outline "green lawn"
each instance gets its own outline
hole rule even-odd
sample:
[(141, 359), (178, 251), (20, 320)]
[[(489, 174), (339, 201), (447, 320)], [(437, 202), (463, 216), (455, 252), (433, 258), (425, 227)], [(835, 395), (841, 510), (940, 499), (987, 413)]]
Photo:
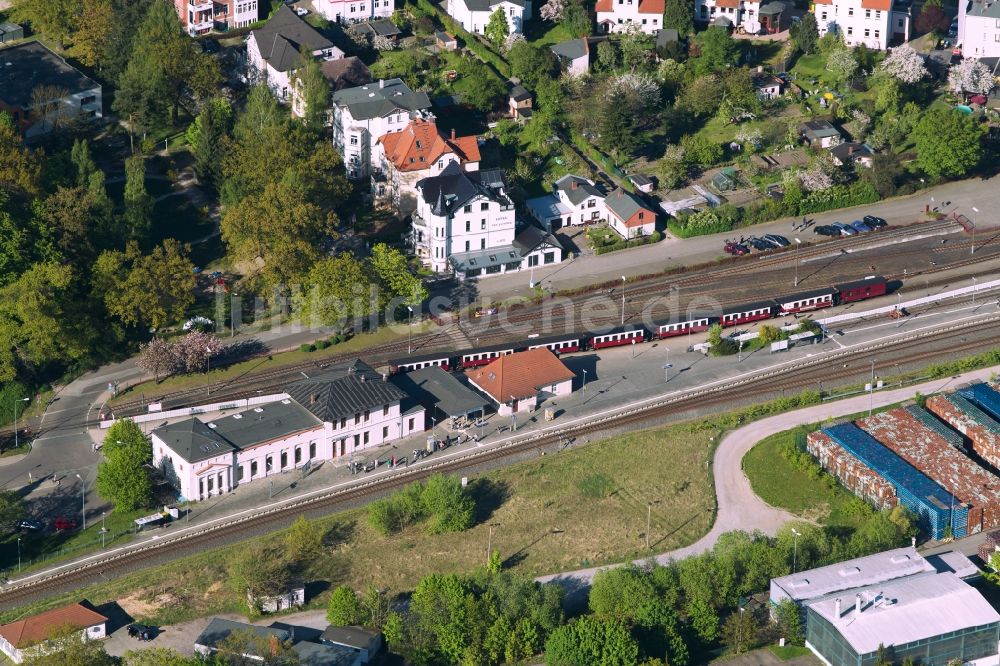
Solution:
[(810, 655), (811, 651), (804, 647), (787, 644), (785, 646), (771, 645), (767, 647), (772, 653), (783, 661), (787, 661), (799, 657)]
[[(304, 578), (321, 589), (344, 582), (362, 590), (369, 582), (398, 594), (412, 589), (417, 580), (433, 572), (468, 572), (482, 565), (492, 524), (492, 546), (503, 556), (506, 567), (531, 575), (621, 561), (690, 544), (708, 531), (716, 511), (709, 463), (717, 430), (701, 421), (619, 436), (578, 449), (553, 454), (494, 471), (471, 480), (478, 507), (477, 525), (464, 532), (430, 536), (421, 524), (385, 538), (368, 525), (364, 509), (351, 510), (319, 520), (329, 546), (325, 557), (315, 558)], [(83, 595), (95, 604), (115, 599), (139, 620), (165, 623), (241, 609), (241, 598), (228, 584), (228, 566), (248, 548), (244, 542), (215, 549), (164, 566), (156, 567), (4, 615), (3, 620)], [(651, 515), (650, 550), (645, 550), (646, 506), (655, 501)], [(282, 533), (254, 538), (254, 545), (279, 545)], [(313, 605), (325, 604), (324, 595), (310, 599)]]
[(573, 39), (573, 35), (560, 23), (556, 23), (541, 20), (527, 21), (525, 38), (537, 46), (544, 46), (551, 45)]

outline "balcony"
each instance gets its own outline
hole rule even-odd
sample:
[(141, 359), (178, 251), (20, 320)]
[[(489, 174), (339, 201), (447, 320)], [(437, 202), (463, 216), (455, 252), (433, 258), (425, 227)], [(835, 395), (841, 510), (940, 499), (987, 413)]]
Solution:
[(187, 29), (188, 35), (195, 36), (209, 32), (214, 28), (215, 24), (210, 14), (207, 18), (198, 18), (188, 24)]
[(188, 5), (189, 9), (197, 13), (206, 12), (211, 15), (214, 11), (214, 0), (188, 0)]

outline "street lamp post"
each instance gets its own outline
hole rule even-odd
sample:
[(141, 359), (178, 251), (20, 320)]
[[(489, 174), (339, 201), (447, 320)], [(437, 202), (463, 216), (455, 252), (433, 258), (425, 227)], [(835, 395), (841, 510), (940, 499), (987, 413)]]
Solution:
[(586, 400), (586, 392), (587, 374), (587, 370), (583, 368), (582, 372), (583, 372), (582, 395), (584, 403)]
[(825, 343), (825, 337), (826, 319), (828, 319), (828, 313), (826, 309), (823, 310), (824, 317), (824, 321), (821, 327), (821, 345)]
[(511, 416), (512, 421), (511, 430), (512, 432), (516, 432), (516, 406), (517, 402), (514, 396), (511, 394), (511, 409), (512, 407)]
[(740, 654), (742, 651), (742, 637), (743, 621), (744, 609), (742, 605), (738, 608), (739, 612), (739, 618), (738, 637), (737, 654)]
[(210, 373), (210, 361), (212, 353), (211, 347), (206, 346), (207, 359), (206, 360), (207, 364), (206, 375), (206, 387), (207, 395), (210, 396), (210, 380), (208, 376)]
[(873, 408), (873, 395), (875, 388), (875, 377), (874, 373), (875, 359), (872, 359), (871, 364), (871, 378), (869, 386), (869, 392), (870, 396), (869, 405), (869, 416), (873, 415), (872, 414)]
[(802, 241), (798, 238), (794, 238), (794, 242), (796, 243), (796, 248), (794, 261), (795, 265), (795, 269), (794, 286), (798, 286), (798, 263), (799, 265), (798, 257), (799, 249)]
[(17, 422), (18, 418), (18, 412), (19, 402), (28, 402), (31, 398), (23, 398), (14, 402), (14, 435), (15, 449), (19, 448), (18, 447), (18, 426)]
[(647, 551), (650, 547), (650, 539), (651, 517), (651, 507), (655, 504), (659, 504), (659, 500), (647, 502), (647, 521), (645, 535), (645, 543)]
[(102, 540), (102, 549), (105, 547), (107, 530), (106, 527), (106, 512), (102, 512), (102, 526), (100, 531)]
[(972, 278), (973, 285), (972, 298), (972, 305), (975, 306), (975, 302), (977, 287), (977, 279), (974, 275)]
[(86, 484), (82, 476), (77, 473), (76, 476), (81, 482), (81, 505), (82, 525), (82, 529), (86, 531), (86, 513), (85, 500)]
[(631, 342), (632, 352), (632, 357), (634, 360), (635, 356), (635, 350), (636, 340), (633, 338)]
[(19, 574), (21, 570), (21, 537), (17, 537), (17, 542), (18, 564), (18, 568), (17, 570)]
[(625, 291), (626, 279), (624, 275), (621, 277), (623, 285), (622, 286), (622, 297), (621, 320), (621, 325), (624, 326), (625, 316)]
[(236, 320), (236, 313), (233, 305), (234, 301), (234, 298), (239, 296), (239, 294), (231, 291), (230, 298), (230, 317), (231, 323), (231, 338), (235, 336)]
[(492, 535), (494, 527), (498, 527), (501, 525), (498, 523), (491, 523), (489, 526), (488, 544), (486, 552), (486, 560), (488, 565), (489, 560), (492, 550)]
[(797, 573), (797, 538), (802, 535), (794, 528), (790, 528), (793, 535), (793, 573)]
[(409, 312), (408, 335), (408, 354), (412, 354), (412, 346), (411, 342), (412, 338), (412, 318), (413, 310), (411, 306), (406, 306)]

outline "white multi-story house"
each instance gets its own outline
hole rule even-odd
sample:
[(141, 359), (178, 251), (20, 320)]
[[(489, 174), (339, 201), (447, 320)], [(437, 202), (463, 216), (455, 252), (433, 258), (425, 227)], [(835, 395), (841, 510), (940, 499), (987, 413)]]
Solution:
[(185, 500), (198, 500), (230, 492), (240, 485), (299, 469), (308, 464), (341, 459), (424, 430), (424, 408), (418, 405), (404, 410), (401, 402), (407, 395), (364, 362), (355, 361), (334, 366), (324, 374), (289, 385), (285, 390), (288, 398), (257, 406), (239, 413), (222, 416), (206, 422), (193, 418), (162, 426), (152, 431), (153, 462)]
[(899, 9), (894, 9), (892, 0), (814, 0), (814, 11), (820, 36), (832, 31), (842, 35), (846, 44), (853, 47), (864, 43), (869, 49), (884, 50), (892, 43), (909, 40), (910, 20), (910, 5), (900, 5)]
[(405, 216), (415, 210), (417, 193), (416, 183), (425, 178), (438, 175), (451, 163), (458, 163), (465, 171), (474, 171), (479, 169), (480, 155), (478, 136), (457, 137), (454, 128), (449, 137), (441, 133), (433, 119), (413, 119), (401, 132), (390, 132), (378, 138), (375, 149), (377, 166), (372, 175), (372, 187), (376, 201), (390, 205), (401, 215)]
[(549, 230), (556, 230), (564, 226), (578, 225), (607, 219), (607, 213), (603, 203), (605, 195), (592, 180), (573, 175), (565, 175), (553, 184), (553, 193), (528, 200), (524, 204), (533, 217)]
[(662, 21), (664, 10), (664, 0), (598, 0), (595, 6), (597, 24), (599, 32), (606, 33), (626, 31), (631, 26), (636, 26), (643, 32), (647, 34), (656, 34), (662, 27)]
[[(102, 86), (79, 71), (40, 42), (29, 41), (0, 49), (0, 112), (8, 112), (19, 131), (27, 138), (32, 138), (49, 132), (60, 124), (83, 118), (98, 119), (103, 116)], [(51, 99), (40, 101), (35, 90), (48, 90), (54, 93)]]
[(745, 31), (755, 34), (760, 30), (760, 11), (761, 5), (760, 1), (744, 0), (695, 0), (695, 11), (694, 20), (700, 23), (708, 23), (725, 27), (742, 27)]
[(302, 115), (303, 107), (297, 89), (295, 72), (303, 66), (302, 51), (308, 52), (315, 58), (322, 60), (343, 58), (345, 53), (299, 17), (286, 5), (282, 5), (261, 29), (253, 30), (247, 40), (248, 63), (252, 78), (265, 81), (280, 101), (291, 103), (295, 115)]
[(192, 36), (203, 34), (213, 31), (226, 31), (247, 26), (259, 20), (259, 11), (258, 0), (174, 0), (175, 9), (185, 30)]
[(957, 44), (962, 50), (962, 54), (966, 57), (985, 58), (1000, 57), (1000, 4), (995, 0), (959, 0)]
[(508, 21), (510, 34), (522, 34), (524, 22), (531, 16), (531, 5), (530, 0), (447, 0), (447, 13), (459, 23), (467, 31), (474, 34), (484, 34), (487, 25), (490, 17), (498, 8), (502, 10)]
[(557, 240), (548, 233), (532, 226), (518, 231), (513, 201), (507, 195), (504, 175), (501, 170), (464, 171), (457, 162), (452, 162), (438, 175), (417, 182), (417, 208), (412, 217), (411, 241), (418, 257), (436, 273), (452, 272), (461, 279), (509, 272), (562, 260), (563, 251)]
[(343, 23), (351, 23), (378, 18), (387, 18), (391, 16), (394, 10), (394, 0), (315, 0), (314, 5), (318, 13), (328, 20)]
[(376, 83), (337, 91), (333, 95), (333, 144), (343, 157), (348, 176), (352, 179), (368, 178), (373, 168), (379, 167), (375, 146), (378, 139), (388, 133), (403, 131), (412, 119), (425, 117), (424, 112), (432, 106), (426, 92), (414, 92), (400, 79), (380, 80)]

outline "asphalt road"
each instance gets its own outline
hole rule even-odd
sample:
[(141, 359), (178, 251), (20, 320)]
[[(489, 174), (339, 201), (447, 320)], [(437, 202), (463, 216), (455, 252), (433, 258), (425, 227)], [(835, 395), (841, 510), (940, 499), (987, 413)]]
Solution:
[[(801, 223), (801, 218), (784, 218), (776, 221), (725, 233), (682, 240), (668, 235), (662, 243), (598, 256), (588, 255), (581, 260), (566, 261), (554, 266), (534, 269), (534, 281), (553, 291), (565, 290), (605, 281), (654, 273), (678, 266), (708, 262), (724, 255), (722, 249), (725, 239), (741, 235), (758, 235), (776, 233), (790, 237), (795, 234), (791, 226)], [(894, 198), (865, 206), (831, 211), (810, 216), (817, 225), (840, 221), (850, 222), (870, 213), (884, 218), (891, 224), (901, 224), (926, 219), (923, 214), (924, 206), (939, 207), (940, 212), (964, 214), (981, 229), (1000, 226), (1000, 219), (986, 214), (1000, 209), (1000, 175), (989, 179), (972, 179), (945, 184), (904, 197)], [(478, 296), (502, 299), (517, 295), (530, 296), (529, 277), (524, 272), (481, 279), (474, 288)], [(817, 237), (808, 228), (804, 233), (810, 240)], [(586, 243), (582, 236), (576, 242)]]
[[(768, 436), (803, 424), (814, 423), (855, 413), (869, 408), (869, 396), (865, 394), (855, 397), (831, 402), (781, 414), (753, 422), (726, 435), (716, 451), (713, 466), (718, 510), (715, 522), (710, 532), (690, 546), (657, 555), (654, 560), (662, 564), (711, 550), (722, 533), (735, 530), (752, 531), (759, 530), (772, 535), (787, 521), (802, 519), (787, 512), (770, 506), (755, 495), (746, 476), (742, 470), (742, 459), (755, 444)], [(917, 391), (926, 395), (945, 390), (968, 381), (988, 379), (997, 369), (987, 368), (946, 379), (941, 379), (893, 390), (877, 392), (871, 396), (871, 404), (877, 408), (911, 398)], [(609, 567), (596, 567), (538, 577), (539, 582), (556, 582), (577, 593), (587, 589), (596, 573)]]

